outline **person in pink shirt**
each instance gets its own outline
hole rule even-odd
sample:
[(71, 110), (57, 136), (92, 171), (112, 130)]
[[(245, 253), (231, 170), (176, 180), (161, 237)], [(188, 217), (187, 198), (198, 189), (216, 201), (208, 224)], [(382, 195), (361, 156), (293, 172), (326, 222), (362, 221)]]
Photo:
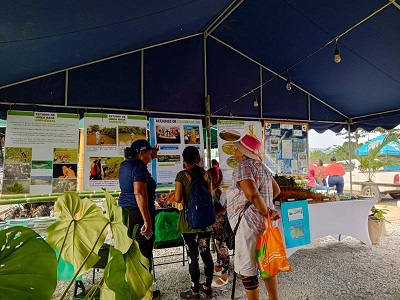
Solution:
[(305, 186), (307, 188), (315, 189), (316, 187), (316, 181), (315, 174), (315, 170), (310, 168), (309, 170), (309, 174), (306, 176), (307, 182)]
[(336, 186), (337, 191), (338, 195), (343, 193), (344, 183), (343, 175), (346, 173), (342, 164), (336, 162), (336, 157), (333, 156), (331, 159), (331, 163), (327, 166), (324, 172), (324, 176), (329, 176), (328, 181), (328, 185), (331, 187)]

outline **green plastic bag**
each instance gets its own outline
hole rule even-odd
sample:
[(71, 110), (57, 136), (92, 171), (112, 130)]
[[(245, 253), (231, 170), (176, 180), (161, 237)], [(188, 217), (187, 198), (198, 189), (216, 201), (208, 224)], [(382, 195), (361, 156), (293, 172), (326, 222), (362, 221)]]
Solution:
[(179, 216), (178, 212), (161, 212), (157, 214), (155, 222), (156, 227), (155, 234), (155, 241), (160, 242), (169, 241), (179, 239), (181, 236), (181, 232), (177, 230), (177, 227)]

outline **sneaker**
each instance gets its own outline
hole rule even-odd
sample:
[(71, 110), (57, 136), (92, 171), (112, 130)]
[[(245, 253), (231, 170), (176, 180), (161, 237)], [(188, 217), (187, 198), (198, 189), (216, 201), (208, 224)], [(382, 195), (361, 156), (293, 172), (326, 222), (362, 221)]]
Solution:
[(161, 294), (160, 290), (154, 290), (153, 293), (152, 298), (153, 300), (157, 300), (160, 299), (161, 295)]
[(205, 286), (203, 283), (200, 287), (200, 291), (201, 291), (205, 294), (206, 298), (212, 298), (213, 296), (213, 291), (211, 287), (210, 287), (207, 289), (204, 288)]
[(200, 299), (200, 294), (193, 294), (191, 290), (188, 291), (184, 292), (181, 292), (180, 294), (180, 298), (183, 299)]

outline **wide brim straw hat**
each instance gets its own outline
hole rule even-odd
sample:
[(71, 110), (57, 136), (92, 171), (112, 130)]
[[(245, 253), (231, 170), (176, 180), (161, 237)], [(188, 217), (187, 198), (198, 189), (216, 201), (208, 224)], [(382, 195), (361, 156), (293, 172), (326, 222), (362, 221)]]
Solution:
[(242, 154), (249, 158), (258, 160), (262, 161), (262, 155), (261, 150), (262, 146), (260, 141), (256, 138), (248, 134), (245, 134), (239, 141), (235, 142), (234, 143), (234, 144)]

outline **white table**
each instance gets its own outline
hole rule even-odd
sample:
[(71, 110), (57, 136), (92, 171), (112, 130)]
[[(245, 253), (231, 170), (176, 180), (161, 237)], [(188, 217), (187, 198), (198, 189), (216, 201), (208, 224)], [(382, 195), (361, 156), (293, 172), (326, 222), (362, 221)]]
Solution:
[[(311, 242), (319, 238), (331, 235), (340, 240), (342, 236), (351, 236), (365, 243), (368, 248), (372, 247), (368, 231), (368, 215), (370, 214), (370, 210), (377, 200), (373, 198), (366, 198), (366, 199), (329, 202), (308, 205), (309, 211), (310, 232)], [(288, 257), (304, 246), (297, 246), (299, 247), (287, 248), (286, 251)], [(281, 227), (283, 225), (279, 222)]]

